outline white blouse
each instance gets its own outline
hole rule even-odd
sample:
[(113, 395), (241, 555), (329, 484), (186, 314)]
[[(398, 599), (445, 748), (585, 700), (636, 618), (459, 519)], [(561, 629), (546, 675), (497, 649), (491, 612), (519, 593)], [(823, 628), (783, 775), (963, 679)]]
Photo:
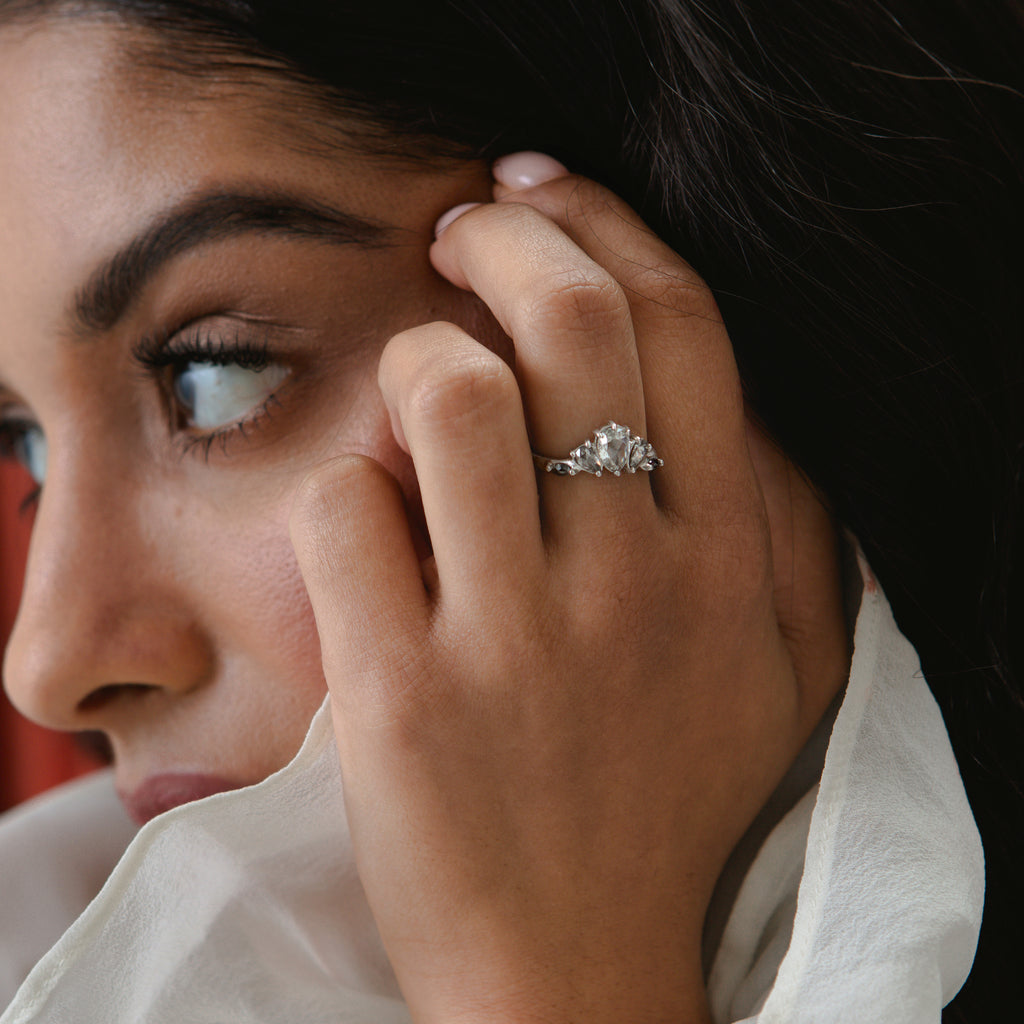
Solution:
[[(255, 787), (217, 795), (167, 812), (140, 829), (98, 895), (60, 938), (59, 933), (86, 901), (91, 882), (115, 859), (133, 830), (115, 800), (107, 772), (13, 812), (0, 827), (0, 1006), (10, 997), (32, 959), (42, 956), (0, 1019), (0, 1024), (82, 1021), (125, 1024), (406, 1024), (409, 1020), (356, 873), (344, 812), (342, 783), (328, 710), (321, 707), (297, 756), (288, 766)], [(708, 989), (715, 1024), (935, 1024), (971, 969), (981, 918), (984, 878), (982, 849), (943, 724), (913, 649), (897, 630), (884, 596), (862, 561), (863, 594), (855, 630), (850, 681), (834, 722), (820, 780), (770, 831), (743, 875), (711, 949)]]

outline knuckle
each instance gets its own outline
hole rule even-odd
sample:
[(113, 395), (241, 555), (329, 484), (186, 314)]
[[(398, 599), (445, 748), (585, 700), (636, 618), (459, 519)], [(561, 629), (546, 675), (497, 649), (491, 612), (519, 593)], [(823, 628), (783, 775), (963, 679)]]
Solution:
[(624, 291), (642, 302), (645, 316), (664, 317), (673, 321), (683, 317), (705, 321), (718, 328), (723, 321), (715, 298), (709, 286), (690, 266), (666, 248), (663, 252), (652, 252), (649, 259), (636, 259), (623, 266), (621, 273)]
[(628, 301), (621, 287), (610, 274), (596, 266), (590, 267), (575, 267), (559, 271), (549, 277), (540, 293), (525, 307), (524, 314), (535, 328), (548, 329), (586, 336), (600, 336), (619, 331), (630, 323), (630, 314)]
[(442, 427), (464, 420), (490, 414), (496, 406), (518, 400), (518, 387), (511, 369), (495, 355), (482, 350), (474, 355), (451, 354), (422, 369), (411, 386), (407, 402), (409, 413), (423, 422)]
[(572, 229), (582, 226), (592, 230), (596, 221), (609, 216), (621, 218), (626, 211), (625, 203), (604, 187), (589, 179), (578, 177), (572, 180), (572, 187), (566, 200), (565, 211), (567, 221)]
[(668, 312), (711, 319), (718, 323), (721, 319), (716, 302), (708, 285), (685, 265), (677, 262), (656, 261), (650, 265), (637, 267), (632, 285), (647, 301), (663, 308)]
[[(706, 317), (720, 321), (717, 304), (707, 284), (688, 263), (658, 240), (623, 201), (592, 181), (581, 179), (575, 185), (566, 203), (566, 219), (572, 232), (605, 238), (611, 256), (616, 259), (617, 274), (627, 292), (634, 293), (671, 312)], [(618, 260), (617, 254), (624, 246), (627, 251), (641, 254)], [(615, 226), (609, 235), (609, 225)], [(612, 241), (613, 236), (621, 240)]]
[(326, 519), (333, 517), (349, 504), (354, 484), (379, 467), (368, 457), (356, 454), (345, 454), (315, 467), (299, 484), (292, 502), (291, 518), (294, 525), (310, 532)]

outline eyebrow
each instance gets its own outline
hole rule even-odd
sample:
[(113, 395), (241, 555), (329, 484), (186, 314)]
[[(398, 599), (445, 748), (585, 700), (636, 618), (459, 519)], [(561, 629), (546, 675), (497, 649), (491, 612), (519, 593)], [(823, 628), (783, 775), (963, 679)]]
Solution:
[(162, 215), (94, 271), (73, 300), (71, 319), (75, 335), (87, 336), (109, 330), (124, 316), (146, 283), (171, 259), (201, 245), (251, 234), (280, 235), (365, 248), (380, 248), (388, 245), (394, 230), (384, 224), (293, 195), (264, 192), (213, 191), (190, 198)]

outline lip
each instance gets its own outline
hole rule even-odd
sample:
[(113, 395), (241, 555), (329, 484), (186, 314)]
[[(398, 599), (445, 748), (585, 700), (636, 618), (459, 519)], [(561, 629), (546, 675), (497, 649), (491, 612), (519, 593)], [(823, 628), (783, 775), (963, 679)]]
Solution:
[(119, 792), (120, 798), (132, 820), (140, 826), (168, 810), (219, 793), (241, 788), (245, 784), (220, 777), (196, 773), (165, 773), (151, 776), (130, 793)]

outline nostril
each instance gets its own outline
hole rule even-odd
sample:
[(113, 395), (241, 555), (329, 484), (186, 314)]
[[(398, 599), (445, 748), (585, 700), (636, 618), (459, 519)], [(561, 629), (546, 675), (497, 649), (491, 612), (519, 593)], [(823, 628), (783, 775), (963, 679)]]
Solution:
[(94, 712), (103, 708), (126, 695), (150, 691), (156, 688), (148, 684), (130, 683), (107, 684), (94, 690), (79, 702), (77, 710), (84, 713)]

